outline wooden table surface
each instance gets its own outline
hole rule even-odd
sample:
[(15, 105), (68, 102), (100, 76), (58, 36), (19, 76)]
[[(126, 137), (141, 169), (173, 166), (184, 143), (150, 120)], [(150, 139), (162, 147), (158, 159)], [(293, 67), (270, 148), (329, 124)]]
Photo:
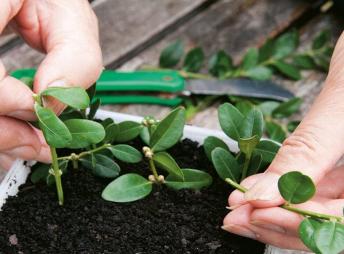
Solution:
[[(342, 20), (330, 13), (313, 15), (311, 1), (291, 0), (125, 0), (94, 0), (92, 5), (99, 19), (101, 45), (103, 51), (104, 65), (108, 68), (114, 69), (133, 70), (143, 65), (156, 65), (161, 51), (169, 42), (178, 38), (182, 39), (186, 44), (188, 48), (198, 45), (203, 47), (207, 56), (215, 52), (219, 49), (224, 49), (233, 56), (234, 61), (238, 62), (243, 53), (250, 47), (258, 47), (269, 37), (273, 37), (295, 26), (301, 31), (301, 47), (309, 47), (314, 34), (325, 28), (331, 29), (334, 42), (342, 30)], [(29, 48), (21, 39), (14, 35), (8, 35), (0, 38), (0, 57), (9, 72), (18, 68), (36, 67), (45, 56)], [(303, 79), (297, 82), (276, 78), (277, 81), (295, 92), (298, 96), (303, 97), (305, 102), (302, 108), (301, 116), (305, 113), (318, 93), (325, 78), (325, 74), (317, 71), (305, 71), (303, 75)], [(170, 109), (165, 107), (149, 105), (117, 105), (102, 107), (113, 111), (139, 115), (153, 115), (159, 118), (166, 114)], [(216, 105), (196, 115), (189, 123), (203, 127), (218, 129)], [(5, 173), (0, 172), (0, 181)]]

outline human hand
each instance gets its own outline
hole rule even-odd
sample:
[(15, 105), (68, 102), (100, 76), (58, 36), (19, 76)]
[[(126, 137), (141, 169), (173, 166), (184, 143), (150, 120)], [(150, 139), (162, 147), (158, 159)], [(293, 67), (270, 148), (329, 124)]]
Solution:
[[(260, 208), (256, 208), (249, 204), (245, 203), (244, 195), (240, 192), (234, 192), (229, 198), (229, 204), (233, 210), (225, 217), (223, 229), (236, 234), (251, 238), (276, 246), (283, 248), (289, 249), (308, 250), (298, 237), (298, 229), (299, 225), (304, 218), (300, 215), (278, 207)], [(344, 167), (342, 166), (331, 171), (319, 182), (315, 196), (308, 202), (294, 206), (305, 210), (334, 215), (338, 216), (342, 216), (344, 200)], [(241, 183), (244, 187), (249, 188), (256, 183), (260, 176), (254, 175), (246, 179)]]
[[(0, 61), (0, 166), (8, 169), (15, 158), (31, 159), (49, 162), (50, 158), (49, 149), (44, 140), (41, 133), (22, 120), (35, 120), (33, 107), (34, 103), (32, 95), (41, 91), (50, 86), (80, 86), (87, 88), (96, 81), (103, 67), (101, 52), (99, 44), (97, 20), (87, 0), (43, 0), (39, 1), (33, 0), (2, 0), (0, 4), (0, 34), (8, 24), (25, 39), (27, 43), (34, 48), (47, 54), (45, 58), (38, 68), (34, 81), (33, 92), (21, 82), (7, 75), (3, 65)], [(44, 104), (58, 113), (62, 112), (65, 106), (50, 97)]]

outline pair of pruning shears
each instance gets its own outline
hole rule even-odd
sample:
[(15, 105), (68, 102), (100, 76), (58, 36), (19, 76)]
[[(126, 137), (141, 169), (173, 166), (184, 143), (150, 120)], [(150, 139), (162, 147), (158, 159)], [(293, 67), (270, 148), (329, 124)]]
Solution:
[[(176, 71), (171, 70), (161, 71), (144, 71), (122, 72), (109, 70), (105, 70), (97, 81), (96, 92), (96, 98), (102, 99), (102, 104), (156, 104), (170, 106), (175, 106), (181, 103), (184, 96), (188, 96), (192, 94), (201, 95), (230, 95), (285, 101), (295, 96), (292, 93), (270, 81), (261, 81), (246, 79), (230, 79), (226, 80), (208, 79), (194, 79), (186, 80)], [(21, 79), (26, 79), (33, 78), (35, 74), (35, 69), (21, 69), (11, 73), (12, 76)]]

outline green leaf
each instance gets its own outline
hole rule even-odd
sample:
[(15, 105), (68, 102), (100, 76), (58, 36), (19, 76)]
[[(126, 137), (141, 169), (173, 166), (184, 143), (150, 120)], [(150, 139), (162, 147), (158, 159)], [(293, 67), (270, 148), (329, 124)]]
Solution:
[(233, 139), (237, 141), (239, 138), (240, 127), (244, 118), (244, 117), (240, 111), (230, 103), (223, 103), (218, 109), (218, 116), (221, 128), (224, 131), (226, 135)]
[(293, 31), (284, 34), (277, 39), (274, 44), (273, 50), (273, 54), (274, 58), (279, 59), (283, 58), (289, 55), (294, 52), (298, 45), (299, 41), (299, 36), (297, 31)]
[(51, 109), (41, 107), (41, 106), (35, 103), (35, 112), (37, 116), (39, 123), (40, 128), (43, 133), (47, 143), (51, 146), (57, 148), (63, 148), (69, 145), (72, 140), (72, 136), (67, 127), (55, 114)]
[(322, 31), (318, 34), (316, 36), (314, 40), (313, 39), (312, 48), (313, 50), (317, 50), (323, 47), (329, 42), (331, 37), (330, 30), (325, 30), (323, 31)]
[(270, 140), (261, 140), (256, 147), (254, 151), (255, 154), (260, 154), (262, 157), (262, 161), (266, 163), (271, 163), (274, 158), (276, 155), (281, 145), (277, 143)]
[(266, 101), (264, 102), (259, 104), (258, 106), (259, 110), (263, 113), (264, 116), (269, 117), (273, 114), (272, 113), (280, 104), (279, 102), (271, 101)]
[(119, 131), (117, 136), (116, 137), (113, 141), (118, 143), (127, 142), (134, 139), (135, 138), (139, 135), (143, 127), (140, 123), (135, 122), (131, 121), (125, 121), (118, 124)]
[(323, 222), (317, 229), (314, 236), (315, 242), (317, 247), (321, 253), (332, 254), (339, 254), (343, 252), (344, 248), (344, 225), (340, 223), (336, 222), (328, 221), (327, 222)]
[(233, 69), (232, 59), (231, 58), (225, 51), (221, 50), (220, 50), (210, 58), (208, 65), (209, 71), (213, 76), (218, 77), (222, 77), (228, 72)]
[(292, 121), (288, 123), (287, 128), (289, 132), (293, 132), (297, 127), (300, 123), (300, 121)]
[(282, 126), (274, 122), (266, 122), (266, 129), (268, 134), (270, 138), (271, 139), (280, 143), (282, 143), (285, 139), (287, 134), (286, 133), (282, 127)]
[(263, 133), (264, 123), (263, 115), (261, 111), (255, 108), (253, 108), (246, 116), (242, 122), (240, 126), (240, 138), (247, 139), (245, 138), (250, 138), (254, 136), (258, 136), (259, 140)]
[(315, 186), (311, 178), (297, 171), (292, 171), (281, 176), (278, 182), (278, 186), (281, 196), (289, 203), (294, 204), (298, 204), (303, 203), (307, 201), (313, 197), (316, 191)]
[(177, 108), (169, 113), (169, 115), (164, 118), (157, 126), (156, 130), (153, 133), (150, 139), (150, 146), (152, 150), (156, 152), (165, 150), (173, 146), (179, 141), (182, 136), (185, 123), (185, 108)]
[(201, 68), (203, 64), (204, 60), (204, 53), (202, 49), (203, 48), (197, 47), (190, 50), (185, 57), (183, 67), (183, 69), (189, 72), (198, 72)]
[(257, 155), (253, 155), (250, 161), (248, 169), (248, 176), (253, 175), (258, 173), (262, 164), (262, 155), (260, 154), (255, 154)]
[(318, 67), (324, 71), (328, 71), (330, 63), (330, 58), (327, 57), (322, 55), (317, 55), (313, 57), (314, 61)]
[(214, 149), (218, 147), (222, 148), (227, 151), (229, 152), (229, 148), (228, 148), (227, 144), (220, 139), (216, 137), (212, 136), (209, 136), (204, 140), (203, 147), (206, 155), (211, 162), (212, 160), (212, 156), (211, 154)]
[(244, 76), (252, 79), (261, 80), (267, 80), (271, 78), (273, 73), (271, 69), (267, 67), (263, 66), (258, 66), (251, 68), (245, 71)]
[(272, 48), (274, 47), (274, 41), (272, 39), (268, 39), (260, 49), (259, 47), (259, 63), (266, 61), (271, 57), (273, 52)]
[(108, 201), (115, 202), (130, 202), (138, 200), (143, 198), (150, 194), (152, 190), (152, 183), (143, 177), (137, 174), (130, 173), (121, 176), (116, 179), (106, 186), (102, 193), (102, 198)]
[(246, 115), (253, 109), (254, 105), (250, 101), (246, 100), (241, 100), (243, 101), (240, 101), (235, 105), (238, 110), (245, 116)]
[(300, 238), (305, 245), (311, 250), (316, 253), (320, 253), (320, 252), (316, 245), (314, 237), (315, 233), (321, 225), (322, 223), (318, 220), (310, 218), (307, 218), (303, 220), (299, 226), (298, 230)]
[(242, 62), (240, 67), (244, 70), (248, 70), (256, 66), (258, 63), (259, 54), (257, 49), (255, 48), (250, 48), (245, 55)]
[(240, 138), (238, 142), (239, 147), (241, 152), (250, 157), (254, 150), (258, 144), (260, 140), (260, 137), (256, 135), (253, 136), (248, 138)]
[(79, 87), (49, 87), (40, 94), (44, 96), (49, 96), (53, 97), (57, 99), (63, 103), (73, 108), (80, 109), (85, 109), (89, 106), (90, 101), (89, 97), (87, 93), (83, 88)]
[(176, 190), (185, 189), (196, 189), (196, 190), (210, 186), (212, 182), (212, 177), (207, 173), (206, 172), (194, 169), (182, 169), (182, 171), (184, 175), (184, 181), (180, 181), (179, 178), (178, 178), (173, 175), (168, 175), (165, 180), (165, 184), (169, 187)]
[(91, 101), (92, 101), (96, 93), (96, 83), (93, 84), (93, 85), (89, 87), (86, 91), (90, 100)]
[(143, 128), (140, 133), (140, 137), (143, 142), (147, 145), (149, 144), (150, 139), (150, 135), (149, 131), (147, 127), (143, 127)]
[(93, 156), (87, 155), (89, 156), (82, 157), (80, 160), (81, 163), (85, 168), (90, 169), (93, 174), (99, 177), (106, 178), (114, 178), (118, 176), (120, 172), (120, 168), (117, 163), (116, 164), (113, 160), (106, 156), (101, 154), (93, 154)]
[(123, 144), (118, 144), (120, 145), (115, 145), (108, 148), (116, 158), (124, 162), (131, 163), (137, 163), (141, 161), (142, 159), (142, 155), (138, 150), (131, 146)]
[(157, 166), (158, 167), (165, 170), (170, 174), (174, 176), (175, 178), (181, 180), (179, 181), (183, 181), (184, 179), (184, 175), (182, 171), (176, 162), (171, 155), (165, 152), (161, 152), (154, 154), (153, 159)]
[(45, 181), (47, 177), (49, 174), (49, 169), (51, 168), (51, 164), (48, 164), (38, 163), (32, 167), (32, 173), (30, 177), (31, 182), (34, 184), (36, 184), (42, 181)]
[(110, 143), (114, 142), (119, 134), (120, 130), (119, 129), (119, 125), (115, 123), (110, 123), (112, 124), (107, 125), (105, 129), (105, 134), (104, 143)]
[(71, 143), (69, 143), (67, 147), (75, 149), (80, 148), (85, 148), (93, 144), (96, 144), (100, 142), (104, 139), (105, 135), (105, 131), (102, 125), (96, 122), (90, 120), (82, 119), (71, 119), (64, 122), (67, 127), (72, 135), (72, 139)]
[(107, 118), (103, 120), (102, 119), (101, 123), (105, 129), (108, 125), (109, 125), (115, 122), (114, 121), (112, 118)]
[(159, 65), (164, 68), (171, 68), (177, 65), (178, 63), (181, 59), (184, 53), (184, 46), (181, 40), (177, 40), (169, 45), (165, 48), (163, 50), (160, 56)]
[(228, 151), (220, 147), (216, 147), (212, 152), (211, 155), (212, 161), (217, 172), (220, 177), (224, 180), (227, 178), (229, 178), (236, 182), (240, 181), (241, 171), (239, 165), (233, 155)]
[(307, 55), (295, 55), (293, 58), (293, 65), (302, 69), (306, 69), (305, 70), (309, 69), (313, 69), (317, 66), (316, 65), (311, 57)]
[(281, 103), (278, 107), (273, 110), (272, 115), (273, 117), (277, 118), (281, 118), (288, 117), (295, 113), (299, 110), (302, 103), (302, 100), (303, 99), (295, 97), (297, 98), (290, 99), (289, 101)]
[(299, 69), (290, 64), (284, 62), (280, 60), (275, 60), (272, 64), (279, 72), (285, 75), (285, 76), (294, 80), (300, 80), (301, 78), (301, 74)]
[(92, 120), (96, 114), (96, 113), (99, 108), (101, 104), (101, 101), (98, 97), (95, 101), (90, 104), (90, 108), (87, 118), (88, 116), (88, 119)]

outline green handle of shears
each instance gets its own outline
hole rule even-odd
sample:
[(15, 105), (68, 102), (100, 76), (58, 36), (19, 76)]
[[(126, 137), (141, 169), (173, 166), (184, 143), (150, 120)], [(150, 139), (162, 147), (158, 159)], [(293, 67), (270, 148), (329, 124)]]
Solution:
[[(138, 92), (142, 91), (151, 92), (156, 92), (175, 93), (183, 91), (185, 86), (185, 80), (175, 71), (144, 71), (124, 72), (120, 72), (108, 70), (104, 70), (97, 82), (96, 89), (97, 93), (96, 97), (101, 99), (103, 104), (118, 104), (131, 103), (154, 104), (170, 106), (175, 106), (181, 103), (182, 99), (178, 97), (170, 98), (166, 98), (157, 96), (141, 95), (112, 95), (108, 92), (121, 92), (119, 91)], [(11, 76), (19, 79), (28, 78), (33, 78), (36, 72), (36, 69), (20, 69), (11, 73)]]

